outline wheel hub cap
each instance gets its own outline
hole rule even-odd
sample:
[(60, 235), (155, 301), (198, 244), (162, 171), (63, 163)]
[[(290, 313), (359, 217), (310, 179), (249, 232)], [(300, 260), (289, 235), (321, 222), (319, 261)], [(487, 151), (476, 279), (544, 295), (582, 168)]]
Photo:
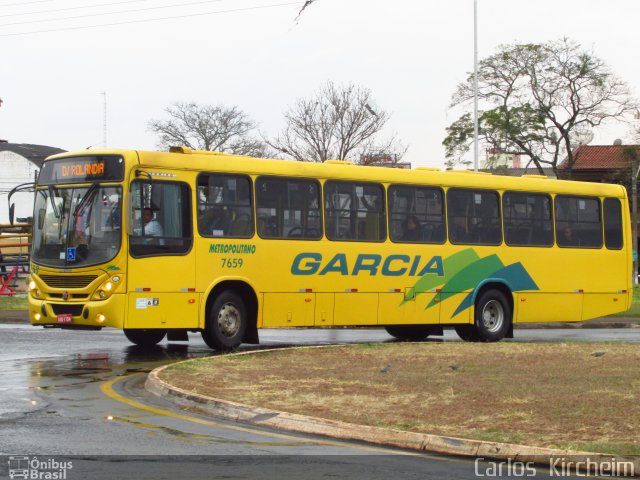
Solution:
[(240, 314), (236, 307), (232, 304), (228, 303), (228, 304), (223, 305), (218, 314), (218, 326), (221, 333), (226, 337), (232, 337), (239, 332), (240, 324)]
[(499, 302), (495, 300), (490, 300), (484, 307), (482, 313), (482, 318), (483, 324), (486, 329), (491, 332), (495, 332), (499, 331), (502, 327), (504, 322), (504, 310), (502, 306)]

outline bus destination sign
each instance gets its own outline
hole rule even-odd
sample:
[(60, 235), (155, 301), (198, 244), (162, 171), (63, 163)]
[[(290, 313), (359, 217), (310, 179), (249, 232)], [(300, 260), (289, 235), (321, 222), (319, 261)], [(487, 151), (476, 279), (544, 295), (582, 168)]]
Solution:
[(105, 170), (105, 165), (103, 161), (98, 161), (89, 163), (84, 162), (67, 165), (60, 165), (60, 177), (63, 181), (66, 178), (84, 176), (82, 177), (100, 176), (104, 174)]
[(44, 163), (38, 180), (39, 185), (63, 184), (68, 183), (84, 183), (100, 181), (119, 181), (123, 179), (124, 173), (124, 161), (121, 156), (111, 155), (100, 155), (96, 156), (83, 156), (52, 160)]

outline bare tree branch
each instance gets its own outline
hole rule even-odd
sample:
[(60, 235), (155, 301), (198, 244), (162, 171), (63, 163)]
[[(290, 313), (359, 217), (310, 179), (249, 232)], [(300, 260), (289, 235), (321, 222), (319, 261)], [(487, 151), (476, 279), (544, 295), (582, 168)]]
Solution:
[(159, 135), (158, 147), (162, 149), (178, 145), (200, 150), (206, 150), (254, 156), (265, 156), (267, 152), (267, 144), (252, 134), (258, 125), (236, 106), (230, 107), (205, 105), (201, 106), (195, 103), (184, 103), (176, 102), (165, 109), (169, 120), (151, 120), (148, 125), (150, 130)]
[(379, 141), (378, 137), (390, 116), (383, 111), (372, 114), (370, 110), (371, 92), (367, 89), (353, 85), (340, 87), (329, 81), (309, 99), (298, 99), (285, 113), (286, 126), (283, 131), (267, 143), (273, 148), (291, 158), (301, 161), (323, 162), (329, 159), (346, 159), (358, 163), (362, 156), (383, 151), (396, 154), (406, 151), (394, 135), (390, 140)]

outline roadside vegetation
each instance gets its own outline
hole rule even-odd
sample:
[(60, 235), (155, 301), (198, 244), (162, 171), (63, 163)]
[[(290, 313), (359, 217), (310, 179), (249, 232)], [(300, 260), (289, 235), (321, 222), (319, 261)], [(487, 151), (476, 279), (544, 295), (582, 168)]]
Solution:
[(640, 422), (640, 407), (635, 394), (640, 387), (640, 350), (637, 345), (621, 343), (544, 343), (528, 344), (505, 342), (492, 344), (427, 342), (415, 344), (392, 342), (380, 344), (268, 351), (249, 355), (209, 357), (177, 364), (164, 370), (160, 378), (185, 389), (217, 398), (284, 411), (359, 424), (474, 439), (625, 455), (640, 455), (640, 442), (636, 427)]
[(11, 297), (7, 296), (0, 297), (0, 310), (28, 310), (28, 300), (26, 294), (17, 294)]

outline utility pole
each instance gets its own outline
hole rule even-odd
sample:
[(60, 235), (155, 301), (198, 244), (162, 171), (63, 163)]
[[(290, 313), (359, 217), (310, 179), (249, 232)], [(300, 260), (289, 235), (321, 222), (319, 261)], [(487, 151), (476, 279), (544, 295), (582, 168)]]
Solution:
[(106, 91), (100, 92), (100, 94), (103, 95), (103, 148), (107, 149), (107, 100)]
[(478, 123), (478, 52), (477, 29), (477, 0), (474, 0), (474, 171), (478, 171), (479, 166), (478, 141), (479, 130)]
[(640, 165), (636, 166), (631, 162), (631, 177), (632, 186), (631, 184), (632, 210), (632, 243), (633, 265), (632, 275), (633, 281), (633, 285), (638, 285), (638, 228), (637, 230), (638, 216), (637, 187), (638, 177), (640, 173)]

